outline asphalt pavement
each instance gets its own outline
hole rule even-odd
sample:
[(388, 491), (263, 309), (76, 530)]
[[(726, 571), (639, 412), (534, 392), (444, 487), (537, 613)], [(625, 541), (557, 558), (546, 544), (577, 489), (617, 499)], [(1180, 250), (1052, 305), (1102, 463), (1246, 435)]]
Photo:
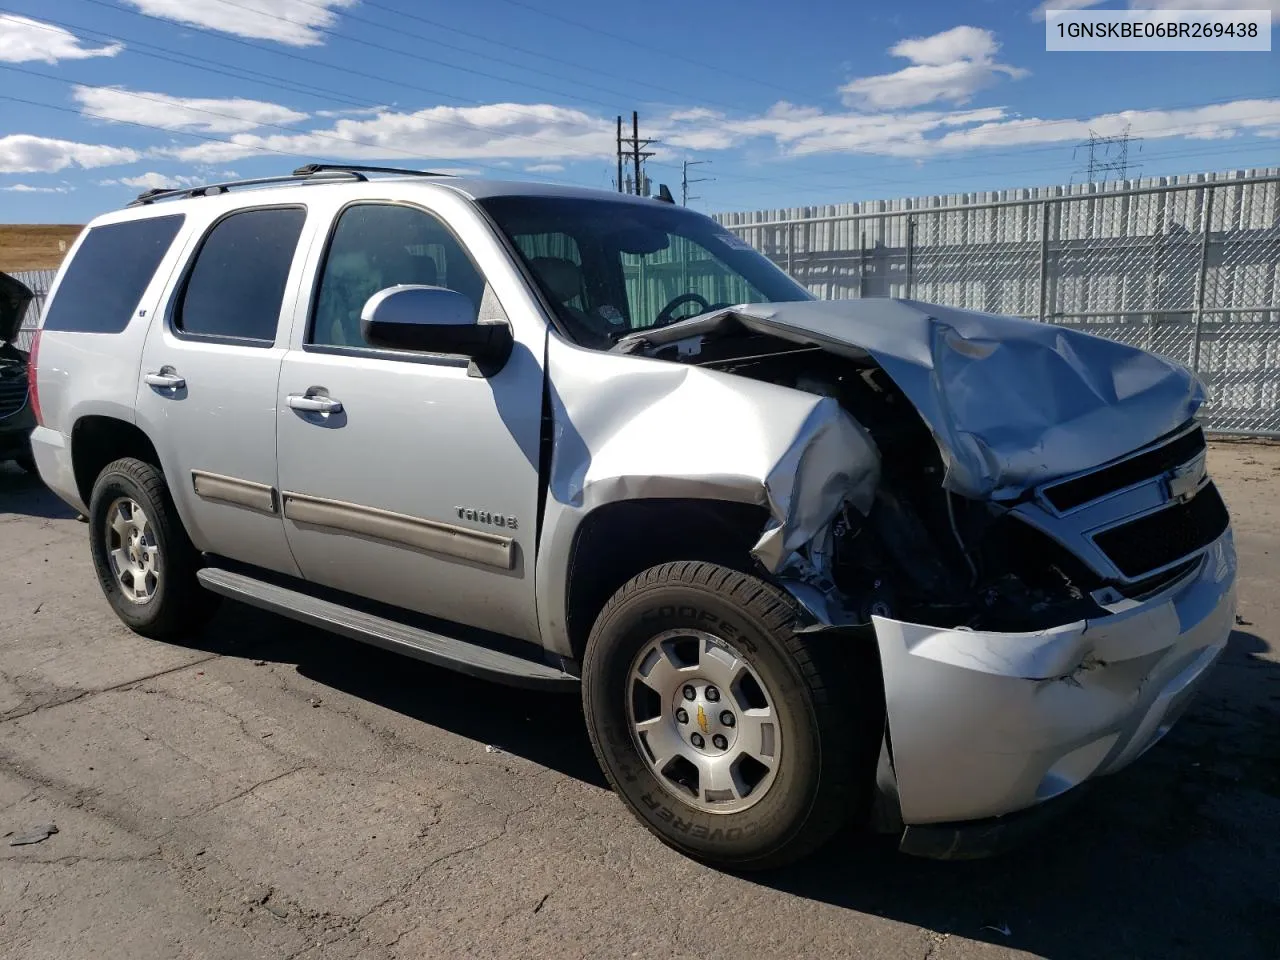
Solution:
[(1171, 734), (1127, 771), (1098, 782), (1056, 828), (1002, 859), (941, 864), (905, 858), (882, 840), (845, 836), (806, 864), (768, 875), (732, 876), (695, 864), (655, 841), (610, 793), (590, 751), (576, 697), (517, 691), (469, 679), (230, 603), (184, 645), (159, 644), (130, 634), (107, 608), (92, 572), (85, 525), (33, 479), (0, 464), (0, 957), (33, 960), (191, 958), (673, 958), (858, 957), (958, 960), (962, 958), (1280, 958), (1280, 446), (1215, 443), (1210, 462), (1234, 516), (1241, 562), (1240, 621), (1206, 688)]

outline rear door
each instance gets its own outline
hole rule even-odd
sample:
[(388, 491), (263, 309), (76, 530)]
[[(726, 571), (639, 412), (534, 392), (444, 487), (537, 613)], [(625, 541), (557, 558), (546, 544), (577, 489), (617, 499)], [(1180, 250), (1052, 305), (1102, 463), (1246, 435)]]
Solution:
[(308, 213), (300, 204), (235, 210), (219, 218), (206, 230), (167, 302), (166, 314), (151, 325), (143, 352), (137, 406), (138, 422), (154, 440), (179, 512), (197, 548), (292, 575), (299, 573), (286, 541), (276, 488), (275, 405), (278, 379), (289, 333), (287, 320), (296, 304), (302, 257), (297, 255)]

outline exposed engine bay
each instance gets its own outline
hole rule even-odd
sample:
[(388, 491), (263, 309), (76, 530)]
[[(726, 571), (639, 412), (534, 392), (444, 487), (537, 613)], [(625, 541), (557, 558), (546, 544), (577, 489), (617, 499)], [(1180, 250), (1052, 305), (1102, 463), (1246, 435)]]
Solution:
[(766, 335), (752, 334), (704, 340), (695, 355), (686, 345), (673, 344), (652, 353), (657, 358), (678, 360), (832, 398), (870, 433), (881, 455), (881, 480), (868, 515), (845, 508), (824, 541), (809, 545), (810, 576), (826, 576), (852, 621), (865, 622), (877, 615), (937, 625), (1001, 631), (1029, 631), (1106, 613), (1089, 594), (1103, 582), (1056, 542), (1010, 514), (1008, 504), (966, 498), (943, 489), (944, 466), (936, 441), (914, 406), (874, 360), (847, 358)]

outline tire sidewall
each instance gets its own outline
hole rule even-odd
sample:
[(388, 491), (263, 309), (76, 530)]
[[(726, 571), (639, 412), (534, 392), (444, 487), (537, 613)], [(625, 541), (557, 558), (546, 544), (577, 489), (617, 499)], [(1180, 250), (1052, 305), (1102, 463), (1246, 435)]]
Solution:
[[(584, 660), (584, 705), (593, 740), (613, 783), (628, 805), (665, 840), (684, 852), (721, 863), (747, 866), (780, 850), (803, 828), (817, 796), (822, 746), (811, 695), (795, 663), (778, 640), (751, 614), (720, 594), (688, 584), (666, 583), (641, 591), (604, 615), (593, 631)], [(781, 747), (778, 771), (765, 796), (743, 811), (721, 814), (702, 811), (679, 799), (664, 786), (634, 742), (627, 711), (630, 667), (644, 644), (662, 632), (683, 628), (701, 630), (731, 644), (759, 675), (779, 716)]]
[[(113, 464), (104, 470), (95, 483), (91, 497), (89, 518), (91, 550), (96, 571), (105, 596), (120, 619), (133, 628), (145, 628), (154, 624), (168, 613), (166, 601), (174, 575), (173, 565), (174, 551), (180, 548), (171, 535), (170, 510), (168, 503), (160, 502), (131, 476)], [(109, 546), (105, 529), (107, 514), (112, 504), (122, 497), (130, 498), (142, 507), (154, 532), (160, 552), (160, 575), (156, 592), (148, 602), (139, 604), (125, 597), (110, 561)]]

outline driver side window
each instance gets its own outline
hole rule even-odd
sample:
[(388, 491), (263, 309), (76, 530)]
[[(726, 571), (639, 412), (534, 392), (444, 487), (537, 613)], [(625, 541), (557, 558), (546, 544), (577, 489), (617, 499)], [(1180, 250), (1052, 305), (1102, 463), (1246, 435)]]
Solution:
[(360, 312), (371, 295), (388, 287), (405, 283), (444, 287), (466, 295), (479, 311), (486, 287), (484, 278), (450, 230), (438, 218), (418, 208), (388, 203), (355, 204), (342, 212), (333, 231), (316, 294), (307, 343), (326, 346), (367, 347), (360, 331)]

